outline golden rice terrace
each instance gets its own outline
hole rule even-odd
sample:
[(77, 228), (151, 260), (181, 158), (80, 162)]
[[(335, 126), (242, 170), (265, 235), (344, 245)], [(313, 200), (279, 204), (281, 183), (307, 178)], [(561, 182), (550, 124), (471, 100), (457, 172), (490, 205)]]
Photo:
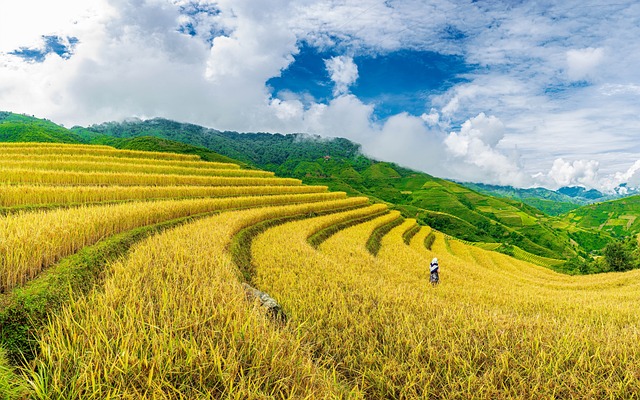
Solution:
[[(0, 145), (0, 398), (73, 399), (289, 399), (355, 399), (638, 398), (640, 391), (640, 271), (583, 276), (564, 276), (542, 266), (519, 260), (447, 237), (368, 200), (327, 191), (325, 186), (303, 186), (299, 180), (276, 177), (270, 172), (242, 169), (235, 164), (205, 162), (191, 155), (118, 150), (105, 146), (20, 143)], [(248, 294), (245, 283), (269, 295), (280, 304), (284, 317), (277, 319)], [(433, 256), (441, 261), (441, 284), (431, 287), (427, 268)]]

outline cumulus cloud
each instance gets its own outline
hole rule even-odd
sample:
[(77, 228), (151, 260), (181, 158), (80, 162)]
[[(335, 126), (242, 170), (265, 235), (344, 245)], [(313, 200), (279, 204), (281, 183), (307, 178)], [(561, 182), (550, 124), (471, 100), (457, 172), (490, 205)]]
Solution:
[(249, 79), (253, 85), (263, 85), (266, 80), (277, 75), (293, 61), (293, 57), (297, 52), (297, 38), (287, 25), (277, 22), (288, 16), (281, 14), (288, 5), (288, 1), (279, 0), (271, 2), (270, 6), (261, 8), (260, 13), (256, 12), (255, 3), (246, 1), (230, 2), (228, 13), (235, 15), (236, 27), (229, 36), (222, 35), (214, 38), (207, 63), (206, 78), (215, 83), (224, 80), (244, 81)]
[(640, 160), (636, 160), (633, 164), (623, 171), (618, 171), (610, 173), (604, 173), (601, 169), (600, 163), (595, 160), (578, 160), (568, 161), (562, 158), (557, 158), (553, 163), (547, 173), (538, 173), (533, 176), (534, 180), (536, 186), (542, 186), (554, 189), (566, 186), (580, 186), (588, 188), (594, 188), (606, 193), (626, 193), (629, 188), (640, 189)]
[(599, 176), (598, 178), (599, 163), (594, 160), (576, 160), (572, 162), (559, 158), (554, 161), (552, 166), (547, 175), (555, 187), (570, 186), (576, 185), (590, 187), (599, 187)]
[(377, 126), (371, 120), (374, 110), (373, 105), (364, 103), (351, 93), (334, 98), (327, 104), (321, 104), (317, 103), (311, 106), (304, 116), (301, 125), (304, 131), (320, 134), (324, 136), (335, 137), (344, 137), (365, 145), (371, 140), (378, 130)]
[(506, 154), (496, 147), (506, 134), (504, 124), (494, 116), (486, 116), (483, 112), (476, 116), (464, 122), (459, 132), (451, 132), (444, 141), (447, 150), (451, 156), (451, 169), (458, 172), (462, 176), (477, 178), (481, 176), (485, 182), (506, 185), (516, 185), (521, 186), (527, 184), (527, 178), (523, 173), (517, 159)]
[(335, 85), (333, 92), (334, 96), (346, 94), (348, 92), (349, 88), (358, 78), (358, 70), (357, 66), (354, 62), (352, 57), (346, 56), (337, 56), (325, 60), (325, 65), (331, 79)]
[(0, 61), (10, 59), (5, 55), (20, 48), (30, 48), (42, 46), (42, 37), (48, 35), (57, 35), (61, 37), (74, 36), (84, 37), (89, 32), (90, 28), (96, 26), (112, 17), (116, 11), (104, 0), (87, 1), (83, 0), (65, 0), (64, 5), (59, 2), (53, 2), (37, 0), (23, 0), (19, 1), (3, 2), (0, 6)]
[(640, 188), (640, 160), (636, 160), (625, 172), (618, 172), (614, 174), (611, 178), (607, 179), (604, 185), (605, 189), (611, 190), (621, 185), (625, 184), (633, 188)]
[(568, 50), (566, 54), (567, 70), (567, 74), (570, 79), (575, 81), (593, 78), (597, 68), (602, 62), (604, 58), (604, 50), (601, 48), (595, 48), (589, 47), (584, 49), (574, 49)]
[(432, 108), (429, 113), (430, 114), (424, 113), (421, 115), (421, 119), (429, 125), (431, 126), (435, 126), (439, 124), (440, 120), (440, 115), (436, 110)]
[(442, 133), (437, 129), (427, 126), (422, 119), (402, 112), (388, 119), (364, 150), (380, 159), (387, 160), (394, 160), (402, 165), (419, 170), (427, 171), (438, 176), (442, 176), (448, 173), (448, 165), (442, 141), (443, 137)]

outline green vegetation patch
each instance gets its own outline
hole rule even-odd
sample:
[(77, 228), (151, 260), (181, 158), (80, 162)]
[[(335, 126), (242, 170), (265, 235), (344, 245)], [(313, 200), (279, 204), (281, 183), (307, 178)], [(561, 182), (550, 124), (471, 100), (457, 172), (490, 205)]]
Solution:
[(573, 229), (568, 233), (569, 237), (580, 245), (585, 251), (589, 252), (602, 250), (613, 239), (610, 235), (606, 233), (601, 231), (597, 231), (581, 229)]
[(427, 250), (431, 250), (434, 242), (436, 238), (434, 232), (430, 232), (425, 238), (424, 243), (424, 245)]
[(18, 378), (18, 377), (12, 368), (6, 355), (6, 351), (0, 346), (0, 399), (6, 400), (19, 399), (26, 399), (28, 395), (28, 389), (26, 388), (24, 380)]
[(302, 178), (307, 177), (317, 177), (315, 178), (325, 177), (326, 175), (321, 165), (315, 162), (304, 161), (299, 163), (296, 167), (293, 172), (294, 177), (298, 177)]
[(634, 235), (640, 233), (640, 221), (637, 217), (640, 213), (640, 195), (636, 195), (621, 199), (608, 201), (589, 205), (572, 211), (564, 216), (563, 220), (571, 226), (575, 228), (590, 229), (599, 230), (610, 235), (620, 238), (630, 235)]
[(378, 253), (381, 247), (381, 240), (389, 231), (403, 223), (403, 219), (399, 216), (398, 218), (377, 228), (373, 231), (366, 244), (366, 248), (372, 255), (377, 256)]
[(555, 201), (543, 199), (529, 198), (521, 200), (525, 203), (542, 211), (546, 214), (552, 216), (558, 216), (564, 214), (580, 207), (580, 205), (572, 203)]
[(357, 225), (374, 219), (389, 212), (386, 210), (379, 213), (357, 218), (332, 225), (328, 227), (317, 232), (310, 237), (308, 239), (309, 244), (315, 248), (319, 247), (322, 243), (328, 239), (333, 235), (338, 232), (349, 227)]
[(341, 179), (353, 180), (357, 182), (362, 182), (363, 178), (362, 177), (355, 169), (350, 166), (349, 166), (338, 172), (338, 177), (343, 178)]
[(474, 245), (485, 250), (492, 250), (490, 251), (497, 250), (503, 244), (499, 243), (483, 243), (477, 242), (479, 243), (471, 243)]
[(387, 179), (391, 178), (396, 179), (401, 177), (400, 175), (389, 163), (380, 162), (372, 165), (363, 172), (362, 175), (363, 178), (369, 180)]
[(420, 231), (421, 227), (419, 224), (416, 224), (410, 228), (405, 232), (403, 234), (403, 240), (406, 245), (409, 245), (412, 238)]

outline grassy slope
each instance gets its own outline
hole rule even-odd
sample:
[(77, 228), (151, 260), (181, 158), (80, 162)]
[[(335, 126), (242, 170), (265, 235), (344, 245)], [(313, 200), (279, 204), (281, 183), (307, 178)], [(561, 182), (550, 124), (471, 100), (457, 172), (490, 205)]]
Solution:
[[(315, 160), (316, 166), (311, 166), (309, 161), (304, 161), (305, 171), (314, 171), (304, 176), (293, 171), (293, 176), (303, 179), (307, 183), (327, 185), (334, 190), (338, 189), (350, 193), (368, 196), (388, 203), (403, 212), (405, 217), (416, 218), (423, 223), (465, 240), (487, 242), (505, 242), (517, 245), (532, 253), (548, 257), (569, 257), (573, 255), (571, 240), (568, 234), (551, 226), (548, 216), (536, 209), (514, 200), (497, 198), (481, 194), (449, 181), (387, 163), (379, 163), (365, 158), (355, 161), (335, 157), (329, 160), (323, 158)], [(282, 173), (282, 168), (276, 171)]]
[(573, 229), (594, 229), (611, 235), (617, 237), (640, 234), (640, 195), (588, 205), (572, 211), (563, 216), (563, 222)]
[(67, 129), (50, 121), (20, 114), (5, 112), (0, 112), (0, 141), (5, 142), (42, 142), (65, 143), (82, 143), (81, 137)]
[[(550, 219), (538, 210), (516, 201), (483, 195), (446, 180), (435, 178), (423, 173), (412, 171), (387, 163), (377, 163), (360, 171), (346, 160), (326, 160), (322, 159), (315, 162), (322, 167), (323, 176), (314, 173), (306, 175), (292, 174), (307, 183), (327, 185), (333, 190), (341, 190), (353, 194), (366, 195), (373, 199), (381, 200), (402, 211), (405, 217), (416, 218), (423, 223), (457, 237), (471, 241), (494, 242), (506, 242), (517, 245), (533, 253), (549, 257), (567, 257), (573, 254), (571, 242), (568, 234), (551, 226)], [(307, 171), (315, 171), (319, 168), (308, 166), (309, 162), (305, 162)]]
[(290, 176), (302, 179), (305, 183), (327, 185), (332, 190), (345, 191), (351, 195), (366, 195), (373, 200), (387, 203), (400, 210), (406, 217), (414, 217), (451, 235), (472, 241), (493, 242), (508, 242), (535, 254), (547, 257), (565, 258), (575, 255), (576, 251), (567, 233), (553, 227), (542, 212), (516, 201), (491, 197), (463, 187), (455, 183), (403, 168), (393, 164), (377, 162), (361, 155), (359, 146), (345, 139), (328, 140), (300, 135), (240, 134), (233, 132), (221, 132), (193, 125), (160, 119), (153, 120), (103, 124), (86, 128), (89, 132), (121, 138), (148, 135), (182, 141), (210, 148), (225, 155), (239, 159), (262, 169), (272, 170), (281, 176)]
[(468, 183), (464, 182), (462, 185), (478, 192), (492, 196), (502, 197), (517, 200), (536, 208), (551, 216), (557, 216), (578, 208), (586, 203), (578, 199), (557, 192), (542, 188), (521, 189), (508, 186), (502, 186), (473, 183)]

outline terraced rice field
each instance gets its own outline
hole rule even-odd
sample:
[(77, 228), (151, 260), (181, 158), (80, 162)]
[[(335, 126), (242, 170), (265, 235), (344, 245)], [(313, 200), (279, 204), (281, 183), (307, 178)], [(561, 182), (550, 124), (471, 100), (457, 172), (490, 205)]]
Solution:
[[(558, 274), (547, 268), (452, 239), (375, 204), (290, 180), (226, 165), (201, 162), (194, 157), (161, 153), (123, 152), (103, 146), (23, 145), (0, 145), (0, 203), (3, 212), (0, 223), (0, 398), (78, 399), (271, 398), (383, 399), (448, 398), (637, 398), (640, 391), (640, 313), (636, 310), (640, 293), (640, 271), (576, 277)], [(279, 302), (287, 319), (276, 319), (246, 293), (243, 282), (264, 291)], [(435, 256), (441, 261), (441, 283), (433, 288), (428, 282), (428, 262)]]

